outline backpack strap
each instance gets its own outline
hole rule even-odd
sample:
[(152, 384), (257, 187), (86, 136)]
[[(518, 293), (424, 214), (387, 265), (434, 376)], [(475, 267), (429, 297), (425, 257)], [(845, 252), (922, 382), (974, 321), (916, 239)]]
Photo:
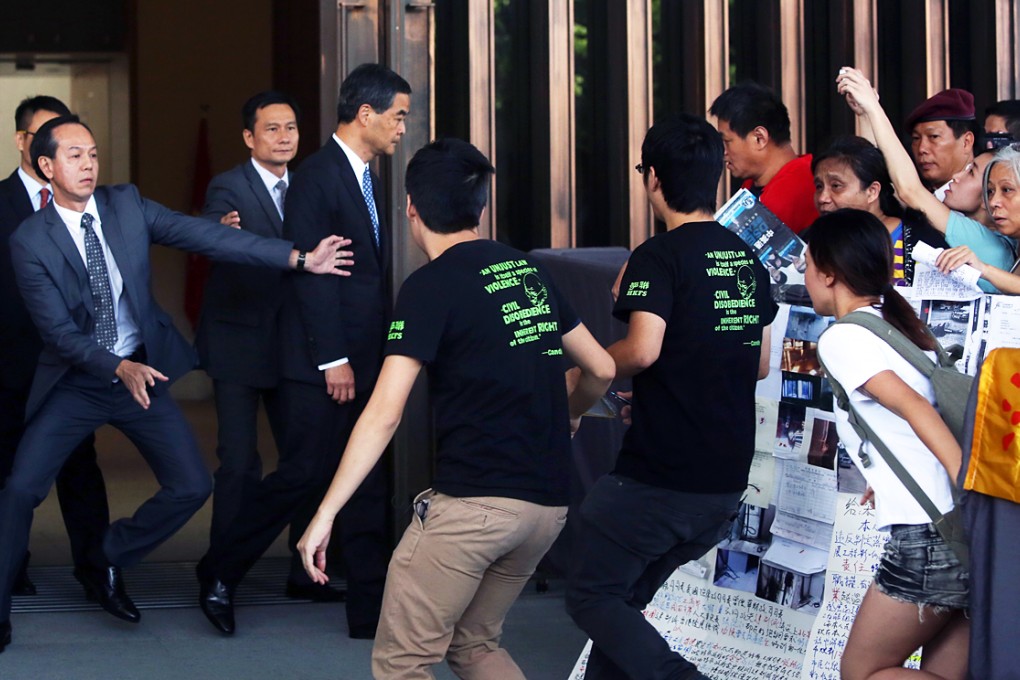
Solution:
[[(901, 463), (850, 402), (849, 395), (825, 365), (818, 352), (818, 360), (828, 379), (838, 406), (848, 413), (848, 422), (861, 440), (859, 455), (865, 468), (869, 466), (869, 461), (864, 449), (865, 442), (870, 442), (889, 467), (934, 523), (944, 517), (935, 504)], [(863, 326), (874, 332), (882, 339), (886, 339), (885, 334), (874, 329), (885, 330), (882, 326), (865, 321), (859, 322), (861, 317), (877, 320), (890, 330), (898, 334), (900, 338), (920, 353), (929, 366), (926, 374), (921, 367), (917, 368), (929, 377), (934, 370), (934, 363), (901, 333), (881, 318), (865, 312), (854, 312), (843, 317), (835, 323), (840, 323), (852, 316), (861, 315), (845, 323)], [(899, 348), (890, 341), (890, 345), (899, 352)], [(910, 360), (904, 353), (900, 352), (905, 359)]]
[(930, 378), (937, 366), (948, 367), (953, 367), (954, 363), (950, 356), (940, 344), (927, 326), (924, 327), (925, 333), (933, 340), (936, 350), (938, 363), (933, 362), (919, 347), (900, 331), (881, 317), (864, 311), (854, 311), (835, 322), (851, 324), (866, 328), (888, 344), (903, 358), (926, 377)]

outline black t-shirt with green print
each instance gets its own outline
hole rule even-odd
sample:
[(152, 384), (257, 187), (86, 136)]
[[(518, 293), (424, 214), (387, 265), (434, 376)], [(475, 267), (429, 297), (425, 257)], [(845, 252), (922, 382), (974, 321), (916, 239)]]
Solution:
[(659, 358), (649, 367), (633, 377), (633, 423), (625, 437), (615, 472), (651, 485), (695, 493), (727, 493), (745, 490), (754, 448), (755, 428), (755, 394), (763, 328), (772, 322), (778, 309), (771, 299), (768, 273), (741, 239), (715, 222), (689, 223), (652, 238), (634, 250), (628, 262), (614, 314), (626, 322), (634, 311), (650, 312), (667, 322)]
[(400, 291), (386, 346), (386, 354), (412, 357), (426, 363), (435, 421), (437, 456), (433, 488), (451, 496), (496, 496), (514, 498), (548, 506), (568, 504), (570, 453), (569, 418), (565, 388), (562, 337), (579, 322), (570, 305), (556, 291), (547, 272), (521, 252), (489, 240), (471, 240), (454, 246), (409, 276)]

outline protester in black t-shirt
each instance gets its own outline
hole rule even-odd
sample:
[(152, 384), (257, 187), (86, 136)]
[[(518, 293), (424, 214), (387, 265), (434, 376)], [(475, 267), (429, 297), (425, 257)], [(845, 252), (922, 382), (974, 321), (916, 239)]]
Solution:
[(633, 376), (632, 426), (626, 434), (615, 471), (597, 481), (581, 507), (581, 526), (567, 598), (568, 612), (593, 641), (585, 678), (705, 678), (694, 665), (676, 654), (640, 613), (677, 566), (702, 556), (726, 534), (746, 485), (754, 447), (756, 381), (768, 374), (769, 326), (778, 310), (770, 298), (768, 273), (740, 238), (713, 220), (716, 189), (723, 165), (722, 140), (706, 121), (684, 114), (651, 127), (641, 149), (645, 190), (655, 216), (666, 223), (667, 230), (635, 249), (623, 275), (614, 314), (629, 323), (627, 336), (609, 348), (619, 377)]
[[(375, 464), (396, 428), (409, 393), (422, 366), (427, 366), (437, 441), (435, 485), (415, 498), (415, 515), (391, 559), (373, 655), (374, 677), (428, 677), (427, 667), (445, 658), (460, 677), (524, 678), (523, 674), (499, 643), (504, 616), (565, 523), (571, 427), (604, 392), (613, 376), (613, 363), (555, 289), (548, 274), (522, 252), (478, 237), (478, 226), (493, 168), (479, 151), (466, 142), (448, 138), (419, 149), (407, 167), (408, 217), (412, 238), (431, 260), (402, 285), (387, 341), (386, 356), (377, 385), (352, 434), (331, 487), (299, 545), (306, 570), (316, 583), (325, 583), (325, 552), (334, 517)], [(570, 372), (570, 394), (565, 379), (564, 353), (581, 369)]]

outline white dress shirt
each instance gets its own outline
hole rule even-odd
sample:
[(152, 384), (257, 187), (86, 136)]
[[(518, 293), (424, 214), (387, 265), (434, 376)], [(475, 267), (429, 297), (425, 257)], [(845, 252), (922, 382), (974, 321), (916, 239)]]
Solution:
[(17, 170), (19, 176), (24, 185), (32, 203), (33, 211), (38, 211), (41, 207), (41, 192), (44, 188), (50, 190), (50, 200), (52, 200), (52, 191), (49, 184), (40, 184), (37, 180), (26, 173), (23, 168), (19, 166)]
[(290, 172), (286, 170), (283, 177), (278, 177), (258, 163), (253, 157), (251, 163), (265, 186), (277, 209), (281, 219), (284, 217), (284, 206), (283, 201), (286, 188), (282, 191), (277, 187), (281, 180), (285, 183), (285, 187), (289, 187), (290, 179)]
[[(118, 337), (112, 352), (121, 357), (129, 357), (141, 344), (141, 333), (124, 294), (124, 282), (116, 261), (106, 241), (94, 196), (90, 196), (84, 212), (91, 214), (94, 220), (92, 227), (102, 247), (110, 281)], [(87, 269), (87, 261), (84, 230), (80, 224), (84, 213), (71, 210), (54, 203), (54, 206), (65, 225)]]

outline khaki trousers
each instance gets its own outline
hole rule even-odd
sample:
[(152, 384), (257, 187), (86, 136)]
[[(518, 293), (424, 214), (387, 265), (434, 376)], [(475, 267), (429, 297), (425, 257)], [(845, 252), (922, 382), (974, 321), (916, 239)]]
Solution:
[(544, 506), (505, 497), (453, 497), (427, 490), (415, 500), (429, 500), (428, 512), (424, 521), (416, 514), (393, 554), (387, 575), (381, 617), (372, 654), (373, 676), (378, 680), (413, 680), (434, 678), (429, 667), (445, 658), (455, 675), (466, 680), (519, 680), (525, 677), (508, 653), (499, 647), (503, 621), (507, 612), (566, 523), (567, 508)]

